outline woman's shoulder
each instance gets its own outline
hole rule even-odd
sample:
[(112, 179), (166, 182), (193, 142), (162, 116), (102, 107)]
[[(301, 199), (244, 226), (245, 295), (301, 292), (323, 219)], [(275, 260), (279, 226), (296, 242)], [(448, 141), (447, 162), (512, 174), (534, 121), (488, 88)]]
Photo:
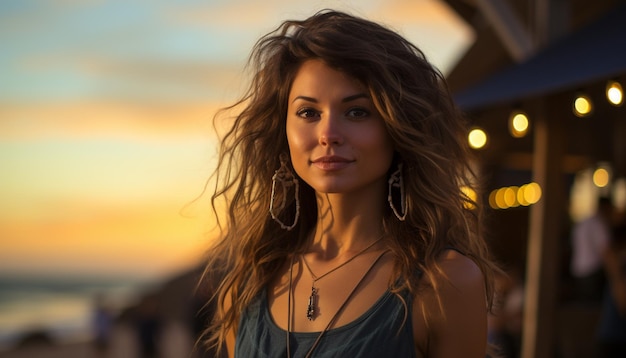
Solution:
[[(485, 297), (485, 278), (478, 264), (467, 255), (456, 249), (445, 249), (438, 256), (436, 260), (438, 268), (433, 268), (429, 275), (421, 275), (421, 288), (415, 292), (415, 299), (424, 303), (424, 301), (430, 302), (429, 297), (437, 297), (431, 301), (435, 303), (439, 306), (444, 304), (444, 302), (458, 300), (462, 303), (467, 295)], [(439, 309), (444, 311), (448, 308), (444, 306)]]
[(427, 282), (426, 289), (418, 291), (414, 299), (413, 314), (415, 339), (419, 346), (428, 347), (429, 353), (436, 351), (448, 356), (455, 356), (464, 352), (484, 352), (486, 341), (487, 308), (484, 277), (478, 265), (468, 256), (454, 249), (447, 249), (440, 254), (437, 260), (440, 271), (429, 275), (425, 275), (424, 280), (431, 280), (437, 282)]
[(460, 289), (475, 289), (477, 285), (483, 290), (484, 280), (483, 274), (477, 263), (468, 256), (455, 249), (450, 248), (443, 251), (440, 255), (437, 261), (441, 269), (442, 275), (448, 280), (450, 285), (457, 287)]

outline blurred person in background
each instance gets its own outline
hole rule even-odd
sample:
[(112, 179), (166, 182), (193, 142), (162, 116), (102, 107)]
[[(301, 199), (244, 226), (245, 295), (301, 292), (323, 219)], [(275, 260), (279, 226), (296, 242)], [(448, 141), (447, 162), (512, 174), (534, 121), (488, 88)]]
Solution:
[(105, 357), (108, 353), (110, 344), (114, 318), (110, 308), (106, 303), (105, 297), (101, 292), (95, 295), (94, 304), (94, 309), (92, 318), (92, 322), (94, 338), (94, 346), (97, 357)]
[(158, 296), (149, 293), (142, 301), (137, 308), (135, 319), (135, 326), (137, 335), (139, 352), (141, 358), (156, 358), (160, 357), (160, 352), (163, 324), (159, 311), (159, 305)]
[(600, 358), (626, 357), (626, 222), (623, 221), (614, 231), (613, 239), (605, 254), (605, 265), (607, 276), (607, 287), (604, 291), (603, 301), (598, 333), (599, 351)]
[(212, 255), (219, 264), (209, 263), (207, 273), (216, 265), (228, 268), (217, 292), (217, 313), (207, 341), (234, 356), (305, 357), (485, 357), (487, 346), (487, 318), (494, 295), (494, 273), (498, 270), (491, 259), (481, 233), (481, 208), (462, 189), (476, 186), (466, 141), (467, 125), (453, 102), (442, 75), (426, 60), (422, 52), (400, 35), (374, 22), (326, 9), (303, 21), (288, 21), (256, 43), (250, 60), (255, 74), (246, 96), (228, 110), (239, 111), (222, 141), (213, 203), (224, 199), (227, 206), (226, 225)]
[(605, 197), (600, 197), (598, 201), (598, 206), (595, 214), (581, 221), (575, 225), (572, 234), (572, 244), (571, 273), (574, 279), (575, 298), (580, 302), (600, 303), (606, 282), (606, 275), (604, 269), (604, 258), (611, 241), (612, 222), (614, 210), (611, 200)]

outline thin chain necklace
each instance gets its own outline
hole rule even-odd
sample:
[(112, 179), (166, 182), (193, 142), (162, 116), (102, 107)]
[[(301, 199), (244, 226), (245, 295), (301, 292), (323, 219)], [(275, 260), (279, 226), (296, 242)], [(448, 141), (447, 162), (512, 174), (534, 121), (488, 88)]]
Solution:
[(312, 278), (312, 282), (311, 293), (308, 303), (306, 316), (309, 321), (313, 321), (316, 318), (317, 304), (319, 298), (318, 293), (318, 288), (315, 287), (316, 282), (321, 279), (333, 272), (346, 265), (365, 252), (376, 244), (381, 241), (383, 237), (381, 237), (375, 241), (344, 262), (336, 267), (332, 269), (320, 276), (316, 276), (311, 269), (303, 254), (301, 257), (303, 261), (305, 266), (310, 274)]
[[(391, 250), (387, 249), (380, 254), (373, 262), (368, 269), (353, 288), (347, 297), (325, 327), (320, 333), (315, 341), (305, 356), (305, 358), (309, 358), (312, 356), (313, 352), (321, 340), (322, 337), (334, 323), (339, 315), (353, 296), (364, 280), (380, 260), (386, 253)], [(292, 256), (289, 274), (288, 301), (286, 340), (287, 357), (291, 358), (290, 343), (291, 324), (292, 300), (292, 290), (293, 274), (294, 256)], [(383, 238), (381, 238), (365, 249), (357, 254), (357, 256), (361, 254), (371, 247), (377, 242)], [(328, 274), (328, 272), (318, 278), (318, 279)], [(346, 265), (344, 264), (340, 265), (341, 266)], [(330, 271), (336, 270), (337, 268)]]

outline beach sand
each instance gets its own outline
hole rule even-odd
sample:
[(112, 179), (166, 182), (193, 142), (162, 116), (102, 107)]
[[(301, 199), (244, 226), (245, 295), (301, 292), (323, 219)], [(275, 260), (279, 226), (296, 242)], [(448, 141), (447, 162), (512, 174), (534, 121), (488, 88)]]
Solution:
[[(91, 342), (59, 344), (45, 344), (35, 345), (13, 349), (8, 351), (0, 352), (0, 358), (140, 358), (137, 341), (136, 334), (132, 327), (123, 324), (119, 324), (114, 328), (108, 351), (104, 354), (98, 354)], [(181, 324), (171, 323), (165, 327), (162, 337), (159, 341), (159, 358), (183, 358), (194, 357), (192, 354), (194, 341), (187, 328)]]

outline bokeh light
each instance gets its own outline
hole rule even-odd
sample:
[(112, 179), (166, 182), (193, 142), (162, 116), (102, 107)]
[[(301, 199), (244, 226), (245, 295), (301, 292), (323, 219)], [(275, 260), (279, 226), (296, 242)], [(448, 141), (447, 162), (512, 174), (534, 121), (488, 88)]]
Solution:
[(610, 175), (607, 169), (603, 168), (599, 168), (594, 171), (593, 176), (593, 181), (594, 185), (600, 188), (603, 188), (607, 186), (610, 180)]
[(472, 188), (467, 186), (462, 186), (461, 189), (462, 193), (471, 201), (465, 201), (464, 203), (464, 207), (471, 210), (475, 209), (475, 205), (474, 204), (477, 200), (477, 195), (476, 191)]
[(499, 188), (492, 191), (489, 196), (489, 205), (494, 209), (507, 209), (522, 206), (529, 206), (538, 202), (542, 195), (541, 187), (536, 182), (532, 182), (518, 187), (519, 186), (512, 186)]
[(482, 148), (486, 145), (487, 141), (487, 135), (482, 129), (476, 128), (472, 130), (471, 130), (468, 136), (469, 145), (474, 149), (478, 149)]
[(518, 138), (524, 137), (527, 133), (529, 128), (529, 122), (528, 118), (526, 114), (522, 112), (514, 112), (511, 116), (509, 123), (509, 128), (510, 132), (513, 137)]
[(587, 116), (591, 113), (593, 109), (593, 105), (591, 100), (588, 96), (584, 95), (579, 95), (574, 101), (573, 107), (573, 111), (575, 115), (579, 117), (583, 117)]
[(531, 182), (525, 186), (524, 195), (525, 200), (531, 205), (536, 203), (541, 199), (542, 195), (542, 190), (539, 184), (534, 182)]
[(620, 83), (615, 81), (610, 81), (607, 85), (606, 91), (606, 95), (609, 102), (614, 105), (616, 106), (620, 106), (622, 104), (623, 100), (623, 91), (622, 87)]

